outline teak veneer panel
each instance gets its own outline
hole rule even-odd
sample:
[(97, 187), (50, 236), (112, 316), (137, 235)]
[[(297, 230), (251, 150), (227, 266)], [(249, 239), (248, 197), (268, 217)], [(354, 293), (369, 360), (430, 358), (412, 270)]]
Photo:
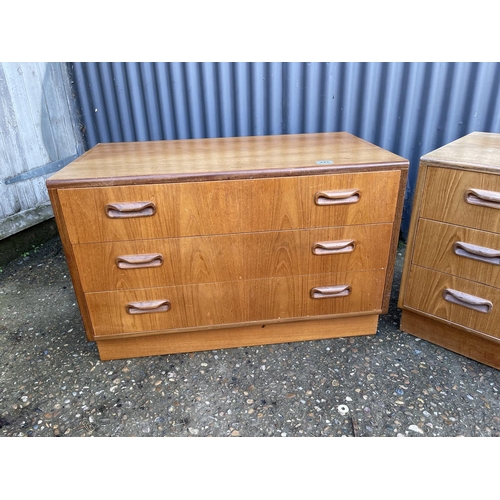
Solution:
[[(500, 289), (456, 277), (452, 275), (441, 273), (414, 265), (411, 270), (408, 292), (405, 301), (406, 307), (416, 311), (420, 311), (448, 321), (456, 325), (460, 325), (496, 337), (500, 337), (500, 331), (498, 327), (500, 323)], [(446, 288), (460, 291), (470, 295), (491, 301), (493, 307), (490, 313), (478, 312), (464, 306), (451, 303), (443, 299), (443, 292)]]
[(122, 338), (115, 338), (108, 340), (101, 339), (97, 340), (100, 358), (104, 360), (191, 352), (203, 350), (225, 349), (246, 346), (251, 346), (313, 340), (376, 334), (378, 322), (378, 315), (366, 315), (294, 322), (248, 325), (211, 330), (169, 333)]
[[(126, 240), (281, 230), (389, 222), (394, 221), (400, 177), (400, 171), (388, 171), (319, 176), (227, 181), (223, 182), (184, 183), (69, 189), (59, 190), (59, 198), (72, 243), (99, 242)], [(105, 208), (109, 203), (153, 202), (158, 210), (153, 216), (118, 219), (106, 217)], [(358, 189), (360, 194), (359, 201), (348, 204), (319, 206), (315, 204), (316, 192)]]
[[(99, 292), (85, 294), (94, 327), (95, 338), (120, 334), (136, 334), (142, 332), (184, 328), (192, 328), (261, 321), (300, 318), (360, 312), (380, 312), (385, 270), (371, 271), (312, 276), (284, 277), (267, 279), (179, 286), (175, 287), (161, 287), (110, 292)], [(133, 315), (126, 312), (126, 304), (133, 302), (168, 300), (172, 307), (166, 312), (140, 314)], [(321, 287), (348, 284), (352, 289), (348, 296), (342, 297), (311, 299), (310, 292), (313, 287)]]
[(429, 167), (422, 204), (421, 217), (493, 232), (500, 232), (500, 211), (487, 207), (472, 205), (466, 202), (464, 198), (467, 189), (477, 189), (500, 192), (500, 175), (495, 175), (488, 173), (473, 172), (451, 168), (447, 169), (433, 167)]
[(446, 168), (455, 168), (494, 173), (500, 173), (500, 163), (499, 134), (486, 132), (473, 132), (422, 156), (421, 161), (426, 164), (433, 165), (442, 166)]
[[(500, 234), (481, 231), (459, 226), (422, 219), (420, 219), (416, 237), (413, 258), (413, 262), (417, 265), (500, 288), (500, 249)], [(496, 260), (499, 264), (493, 264), (476, 260), (456, 254), (453, 249), (456, 242), (462, 242), (497, 251), (499, 256)]]
[[(99, 144), (47, 180), (47, 186), (51, 188), (71, 185), (100, 186), (106, 185), (190, 181), (225, 180), (229, 178), (280, 177), (291, 175), (331, 174), (353, 169), (408, 169), (408, 160), (346, 132), (295, 134), (224, 138), (197, 139)], [(326, 160), (332, 164), (317, 164)]]
[[(255, 279), (284, 276), (324, 274), (345, 271), (356, 271), (387, 268), (393, 224), (374, 224), (309, 230), (249, 233), (198, 237), (83, 244), (74, 246), (74, 252), (84, 291), (97, 291), (121, 289), (158, 287), (167, 284), (175, 285)], [(122, 269), (116, 265), (117, 257), (130, 255), (160, 255), (162, 259), (154, 262), (163, 262), (158, 267)], [(313, 253), (313, 245), (323, 242), (346, 242), (346, 248), (350, 250), (350, 240), (354, 250), (344, 253), (317, 255)]]
[(443, 323), (431, 318), (417, 314), (409, 310), (403, 310), (401, 316), (401, 330), (457, 353), (500, 370), (500, 344), (498, 340), (474, 333), (452, 325)]

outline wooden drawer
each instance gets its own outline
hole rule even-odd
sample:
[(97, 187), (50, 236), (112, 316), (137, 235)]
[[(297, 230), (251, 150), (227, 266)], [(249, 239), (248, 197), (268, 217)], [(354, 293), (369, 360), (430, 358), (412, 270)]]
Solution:
[[(364, 312), (380, 313), (385, 270), (293, 277), (288, 276), (268, 279), (213, 283), (109, 292), (89, 293), (85, 295), (94, 328), (95, 338), (125, 334), (136, 334), (142, 332), (203, 328), (219, 325), (245, 324), (261, 321), (272, 321)], [(340, 287), (332, 297), (327, 288), (316, 292), (322, 298), (311, 298), (311, 290), (317, 287), (333, 287)], [(164, 311), (156, 313), (154, 308), (146, 312), (140, 312), (154, 306), (164, 307)], [(127, 311), (128, 304), (134, 304), (138, 307)], [(341, 292), (346, 286), (350, 287), (347, 292)]]
[(441, 319), (455, 325), (462, 326), (500, 339), (500, 331), (498, 327), (500, 323), (500, 289), (492, 287), (413, 265), (410, 272), (408, 291), (405, 296), (404, 304), (406, 308), (425, 313)]
[(429, 167), (427, 171), (422, 208), (420, 216), (424, 218), (500, 233), (500, 175), (462, 170), (451, 168), (441, 168)]
[(436, 222), (420, 218), (412, 258), (412, 263), (424, 267), (493, 286), (500, 287), (500, 235), (459, 226)]
[(387, 268), (392, 228), (392, 224), (376, 224), (374, 225), (349, 226), (308, 230), (252, 233), (154, 240), (145, 240), (75, 245), (74, 251), (84, 291), (100, 291), (228, 281), (309, 274), (323, 274), (337, 272)]
[(100, 242), (265, 231), (271, 231), (390, 222), (394, 221), (401, 171), (386, 171), (346, 174), (203, 182), (116, 186), (97, 188), (64, 189), (59, 191), (59, 199), (71, 243)]

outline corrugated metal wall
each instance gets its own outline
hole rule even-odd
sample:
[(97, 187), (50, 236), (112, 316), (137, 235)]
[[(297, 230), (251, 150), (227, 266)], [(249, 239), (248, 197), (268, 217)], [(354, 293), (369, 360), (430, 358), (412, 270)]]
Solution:
[(407, 234), (412, 199), (420, 156), (472, 131), (500, 132), (500, 63), (298, 63), (214, 63), (73, 63), (74, 75), (89, 146), (104, 142), (300, 133), (336, 131), (347, 131), (411, 160), (402, 225), (403, 236)]
[(66, 64), (62, 63), (27, 62), (19, 63), (0, 63), (0, 240), (12, 235), (52, 217), (53, 213), (44, 181), (50, 174), (82, 153), (84, 149), (83, 137), (79, 129), (75, 100), (73, 96)]

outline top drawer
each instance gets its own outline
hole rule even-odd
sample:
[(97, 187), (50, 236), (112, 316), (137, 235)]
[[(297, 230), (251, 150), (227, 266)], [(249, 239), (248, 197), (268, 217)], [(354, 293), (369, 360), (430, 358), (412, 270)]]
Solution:
[(90, 188), (59, 189), (58, 194), (69, 237), (72, 243), (96, 242), (190, 236), (351, 225), (394, 221), (401, 171), (384, 171), (322, 176), (309, 176), (263, 179), (136, 185)]
[(422, 206), (421, 217), (444, 222), (500, 233), (500, 176), (488, 173), (481, 173), (448, 168), (428, 167)]

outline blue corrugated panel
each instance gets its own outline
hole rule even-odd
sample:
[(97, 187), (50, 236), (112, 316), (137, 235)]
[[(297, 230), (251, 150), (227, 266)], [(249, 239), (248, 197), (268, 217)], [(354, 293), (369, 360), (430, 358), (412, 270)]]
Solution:
[(416, 181), (419, 160), (422, 155), (472, 131), (500, 132), (500, 63), (329, 63), (325, 62), (303, 63), (247, 63), (176, 62), (172, 63), (73, 63), (76, 86), (89, 147), (101, 142), (132, 141), (339, 131), (347, 131), (409, 159), (410, 167), (402, 225), (403, 236), (407, 234), (412, 198)]

